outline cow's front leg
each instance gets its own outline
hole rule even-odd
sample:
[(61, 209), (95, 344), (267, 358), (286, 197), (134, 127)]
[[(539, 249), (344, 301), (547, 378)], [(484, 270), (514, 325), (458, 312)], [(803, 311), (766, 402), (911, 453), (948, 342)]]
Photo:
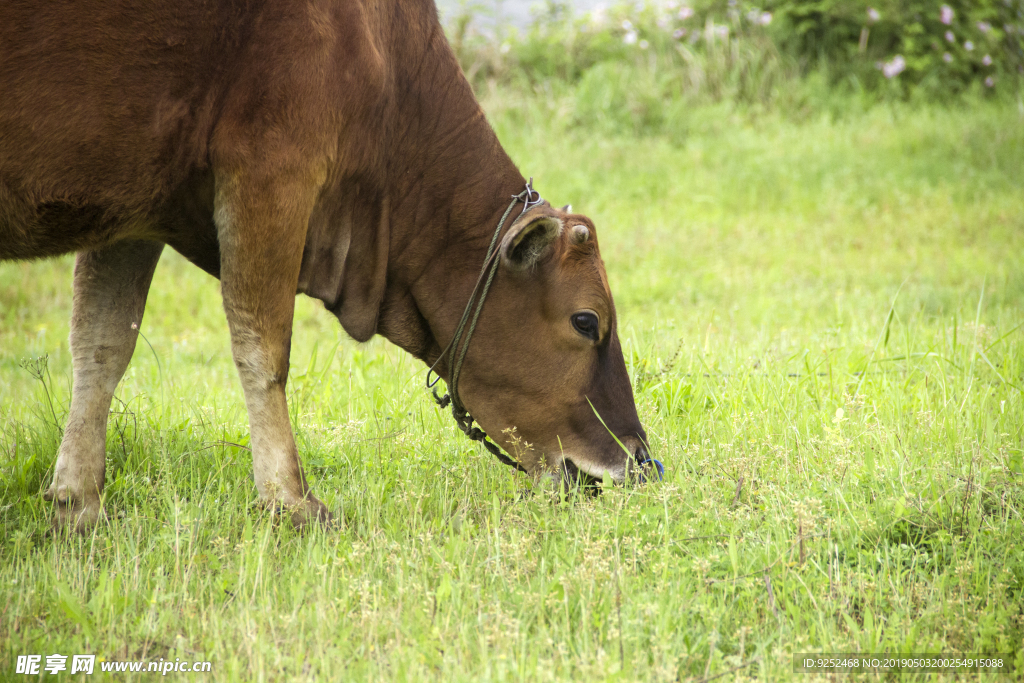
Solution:
[(288, 413), (285, 390), (289, 368), (289, 351), (296, 292), (307, 225), (316, 192), (309, 179), (254, 178), (244, 173), (220, 173), (217, 179), (216, 218), (221, 254), (221, 277), (223, 300), (231, 334), (233, 356), (241, 381), (248, 411), (256, 488), (264, 504), (287, 509), (295, 526), (331, 519), (327, 507), (312, 494), (300, 463)]
[(73, 385), (70, 412), (56, 462), (53, 483), (43, 496), (57, 504), (54, 526), (85, 532), (95, 524), (102, 512), (101, 495), (104, 486), (107, 418), (113, 394), (133, 354), (154, 270), (162, 250), (163, 244), (146, 241), (125, 241), (94, 251), (81, 252), (77, 256), (74, 273), (74, 292), (70, 339), (73, 362)]

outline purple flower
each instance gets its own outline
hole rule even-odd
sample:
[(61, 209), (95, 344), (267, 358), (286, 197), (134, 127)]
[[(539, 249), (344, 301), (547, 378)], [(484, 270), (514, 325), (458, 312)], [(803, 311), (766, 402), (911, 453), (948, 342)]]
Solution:
[(948, 42), (952, 43), (956, 41), (955, 36), (952, 31), (946, 31), (945, 34), (945, 38)]
[(869, 23), (874, 23), (880, 20), (881, 16), (878, 10), (872, 7), (867, 8), (867, 12)]
[(694, 15), (694, 11), (691, 7), (687, 6), (683, 6), (679, 11), (677, 15), (678, 19), (682, 20), (686, 20)]
[(988, 22), (980, 21), (977, 23), (977, 27), (982, 33), (986, 33), (991, 30), (991, 26)]
[(883, 64), (882, 69), (883, 74), (886, 78), (891, 79), (906, 69), (906, 62), (902, 55), (896, 55), (892, 60)]
[(990, 88), (994, 86), (995, 82), (995, 79), (991, 76), (990, 76), (986, 78), (984, 82), (985, 86)]
[(973, 51), (974, 47), (975, 47), (972, 41), (968, 40), (969, 41), (965, 41), (964, 46), (965, 50), (969, 51)]
[(765, 26), (771, 23), (772, 19), (772, 14), (769, 12), (763, 12), (760, 17), (759, 21), (760, 25)]
[(953, 59), (952, 55), (948, 52), (945, 52), (942, 57), (944, 62), (949, 63), (951, 63)]
[(947, 25), (951, 24), (954, 17), (954, 13), (953, 9), (949, 6), (945, 4), (941, 6), (940, 13), (940, 20), (943, 24)]
[(683, 28), (679, 28), (673, 32), (673, 36), (676, 40), (680, 40), (686, 36), (687, 31)]
[(983, 65), (987, 66), (991, 65), (993, 60), (992, 59), (990, 55), (987, 54), (983, 57), (982, 61)]

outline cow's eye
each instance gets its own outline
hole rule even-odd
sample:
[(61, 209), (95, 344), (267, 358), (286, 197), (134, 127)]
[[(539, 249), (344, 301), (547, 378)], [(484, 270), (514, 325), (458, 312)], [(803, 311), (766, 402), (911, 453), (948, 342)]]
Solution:
[(599, 321), (598, 317), (594, 312), (587, 311), (576, 313), (571, 316), (571, 322), (575, 330), (580, 334), (594, 341), (598, 341), (599, 337)]

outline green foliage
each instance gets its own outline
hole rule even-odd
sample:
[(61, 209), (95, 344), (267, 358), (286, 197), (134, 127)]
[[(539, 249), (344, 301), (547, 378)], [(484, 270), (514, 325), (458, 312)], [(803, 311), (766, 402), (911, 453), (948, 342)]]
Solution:
[[(634, 82), (631, 90), (648, 89), (636, 99), (675, 98), (691, 103), (727, 101), (800, 110), (809, 100), (806, 78), (821, 74), (830, 89), (856, 93), (870, 93), (873, 99), (903, 99), (911, 96), (942, 100), (969, 92), (1014, 94), (1019, 90), (1024, 68), (1024, 4), (1019, 0), (950, 1), (949, 5), (921, 0), (766, 0), (762, 4), (748, 0), (668, 0), (646, 3), (626, 3), (576, 16), (565, 3), (548, 2), (525, 33), (500, 25), (490, 32), (475, 29), (474, 16), (485, 5), (467, 5), (452, 25), (453, 42), (467, 74), (478, 87), (491, 83), (535, 85), (555, 81), (570, 85), (589, 79), (612, 78)], [(637, 103), (614, 99), (621, 111), (612, 115), (635, 128)]]
[[(920, 87), (928, 94), (938, 97), (953, 95), (973, 87), (992, 87), (1004, 80), (1015, 82), (1024, 70), (1024, 4), (1019, 0), (847, 0), (779, 0), (765, 3), (774, 14), (772, 34), (781, 48), (809, 65), (824, 64), (836, 80), (852, 78), (868, 89), (895, 87), (899, 90)], [(897, 55), (906, 65), (900, 73), (888, 78), (893, 84), (887, 86), (884, 66), (888, 63), (890, 73), (898, 69)]]

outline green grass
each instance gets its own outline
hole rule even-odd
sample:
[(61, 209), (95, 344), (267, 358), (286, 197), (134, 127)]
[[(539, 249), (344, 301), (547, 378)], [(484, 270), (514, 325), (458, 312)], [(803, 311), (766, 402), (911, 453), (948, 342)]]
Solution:
[[(792, 672), (792, 652), (998, 653), (1010, 656), (1019, 672), (982, 680), (1015, 680), (1024, 667), (1024, 132), (1017, 108), (991, 104), (950, 110), (879, 107), (837, 118), (753, 117), (725, 105), (689, 111), (659, 137), (613, 136), (579, 123), (577, 93), (539, 91), (529, 95), (489, 94), (485, 105), (510, 153), (552, 203), (570, 203), (596, 220), (642, 420), (667, 471), (664, 483), (562, 502), (524, 493), (529, 484), (462, 436), (422, 390), (424, 368), (382, 339), (356, 345), (315, 301), (298, 301), (289, 389), (300, 449), (317, 491), (344, 521), (337, 531), (299, 535), (256, 506), (245, 415), (215, 281), (168, 252), (156, 274), (140, 345), (114, 402), (108, 434), (107, 510), (111, 520), (90, 538), (61, 541), (46, 536), (51, 511), (38, 495), (48, 483), (69, 396), (70, 361), (66, 346), (71, 260), (0, 264), (0, 679), (12, 678), (16, 654), (93, 653), (108, 659), (212, 660), (211, 680), (697, 680), (742, 667), (721, 679), (815, 680)], [(46, 387), (19, 363), (48, 354)]]

